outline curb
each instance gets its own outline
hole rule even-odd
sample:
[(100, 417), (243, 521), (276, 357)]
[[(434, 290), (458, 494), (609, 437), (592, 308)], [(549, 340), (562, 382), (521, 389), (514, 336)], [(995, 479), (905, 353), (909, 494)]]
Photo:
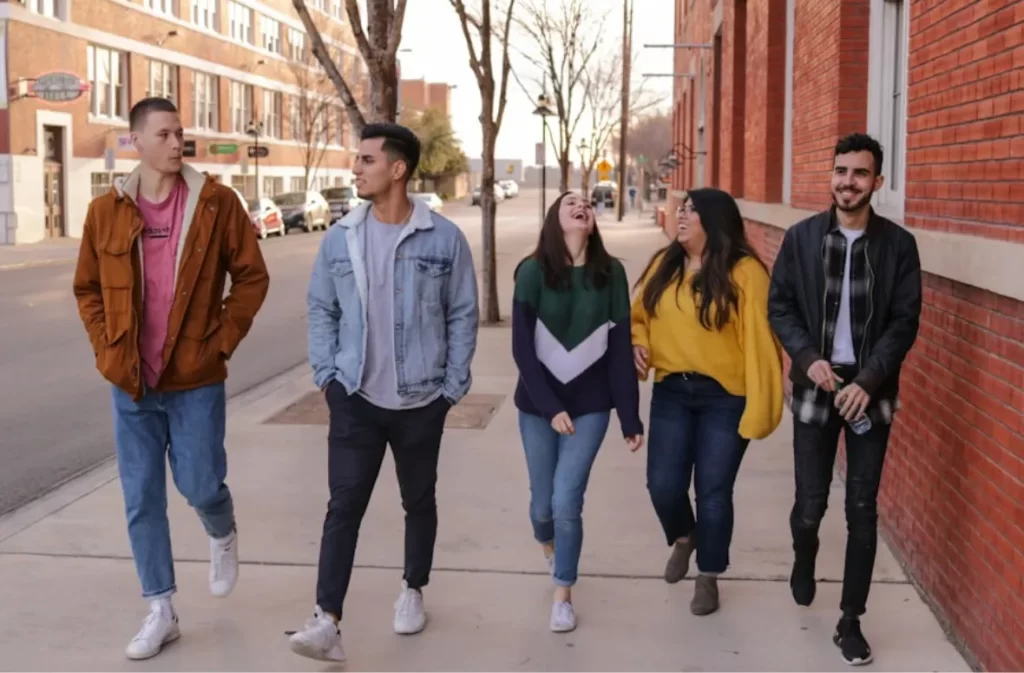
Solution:
[(71, 263), (75, 261), (75, 258), (51, 258), (33, 261), (5, 264), (0, 264), (0, 271), (6, 271), (54, 265), (64, 263)]

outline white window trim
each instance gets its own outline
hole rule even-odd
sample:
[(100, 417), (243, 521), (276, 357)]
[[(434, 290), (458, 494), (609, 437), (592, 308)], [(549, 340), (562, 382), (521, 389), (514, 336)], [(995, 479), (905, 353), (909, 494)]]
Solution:
[[(179, 98), (179, 71), (177, 66), (173, 64), (156, 60), (149, 60), (148, 86), (147, 90), (149, 96), (157, 96), (167, 98), (176, 104)], [(164, 85), (164, 90), (159, 90), (155, 87), (154, 70), (159, 70), (161, 75), (161, 80)]]
[[(219, 113), (218, 109), (219, 101), (219, 86), (217, 76), (199, 72), (193, 72), (193, 129), (215, 132), (219, 132)], [(200, 125), (200, 115), (198, 90), (200, 90), (200, 81), (205, 84), (204, 88), (207, 94), (207, 105), (212, 113), (212, 126), (205, 125), (205, 115), (203, 115), (204, 123)]]
[(280, 22), (272, 18), (265, 15), (260, 15), (261, 31), (261, 46), (267, 51), (271, 53), (280, 55), (282, 50), (281, 43), (282, 28)]
[(786, 0), (786, 55), (785, 78), (784, 130), (783, 175), (782, 202), (788, 205), (792, 199), (793, 161), (794, 75), (795, 65), (795, 12), (796, 0)]
[[(93, 70), (92, 76), (88, 78), (90, 87), (89, 110), (88, 117), (92, 119), (127, 121), (129, 112), (129, 85), (130, 73), (128, 67), (128, 53), (115, 48), (92, 44), (87, 44), (87, 61), (90, 49), (92, 53), (92, 63), (87, 64), (87, 71), (90, 66)], [(118, 115), (116, 111), (118, 101), (115, 94), (111, 91), (111, 102), (114, 108), (110, 114), (100, 113), (94, 103), (97, 99), (94, 94), (99, 89), (98, 82), (99, 75), (96, 58), (98, 51), (103, 51), (110, 60), (114, 54), (118, 55), (118, 73), (111, 72), (111, 81), (103, 84), (115, 90), (117, 85), (115, 78), (120, 79), (120, 99), (122, 114)]]
[[(889, 0), (871, 0), (870, 13), (868, 108), (867, 112), (868, 132), (881, 143), (884, 152), (883, 173), (886, 182), (873, 198), (873, 205), (878, 212), (897, 221), (902, 221), (905, 213), (907, 143), (906, 139), (909, 30), (909, 0), (900, 0), (902, 15), (899, 38), (900, 58), (904, 66), (899, 74), (890, 64), (895, 57), (896, 44), (883, 35), (886, 13), (895, 11), (886, 5), (897, 4)], [(893, 76), (898, 74), (901, 82), (899, 119), (897, 128), (893, 129), (882, 110), (893, 105), (892, 98)], [(893, 136), (901, 139), (899, 146), (894, 152), (891, 146)], [(895, 159), (897, 173), (895, 181), (890, 174)]]
[(244, 135), (253, 119), (253, 112), (252, 108), (254, 91), (252, 86), (242, 82), (230, 81), (230, 107), (232, 120), (231, 125), (231, 133)]

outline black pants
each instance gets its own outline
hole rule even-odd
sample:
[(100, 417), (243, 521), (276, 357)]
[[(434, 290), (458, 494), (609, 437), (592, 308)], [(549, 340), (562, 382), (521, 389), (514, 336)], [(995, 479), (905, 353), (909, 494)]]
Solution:
[(795, 554), (813, 558), (817, 554), (819, 526), (826, 511), (840, 431), (845, 427), (847, 466), (845, 509), (848, 533), (840, 610), (846, 615), (859, 616), (865, 613), (872, 578), (877, 546), (877, 497), (891, 425), (876, 424), (864, 435), (855, 434), (835, 410), (824, 428), (794, 421), (794, 443), (796, 498), (790, 519)]
[(437, 527), (435, 489), (440, 445), (445, 421), (450, 405), (443, 397), (425, 407), (406, 410), (388, 410), (374, 406), (358, 394), (348, 395), (341, 384), (333, 383), (327, 389), (326, 396), (330, 412), (328, 472), (330, 499), (322, 535), (317, 586), (317, 604), (326, 612), (340, 617), (351, 576), (360, 525), (370, 500), (388, 444), (392, 448), (405, 516), (405, 580), (412, 589), (427, 585), (432, 564)]

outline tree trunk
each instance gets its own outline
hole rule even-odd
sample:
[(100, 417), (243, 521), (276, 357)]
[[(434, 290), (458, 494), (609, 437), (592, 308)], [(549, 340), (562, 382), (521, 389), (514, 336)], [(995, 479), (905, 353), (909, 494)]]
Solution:
[(564, 151), (559, 152), (558, 161), (560, 170), (559, 193), (563, 194), (569, 190), (570, 186), (570, 158), (568, 148)]
[(491, 97), (487, 97), (484, 103), (484, 112), (482, 118), (483, 143), (481, 185), (482, 233), (483, 251), (483, 324), (493, 325), (500, 323), (501, 317), (498, 303), (496, 245), (496, 204), (494, 196), (495, 170), (494, 172), (496, 136), (490, 108), (487, 102)]
[(380, 64), (383, 66), (377, 76), (373, 77), (370, 85), (369, 118), (375, 122), (395, 122), (397, 118), (397, 81), (394, 63), (390, 69), (384, 64)]

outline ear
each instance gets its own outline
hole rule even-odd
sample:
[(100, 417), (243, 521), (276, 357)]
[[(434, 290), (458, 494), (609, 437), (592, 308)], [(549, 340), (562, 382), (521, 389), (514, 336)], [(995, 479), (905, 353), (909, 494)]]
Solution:
[(394, 162), (391, 167), (393, 180), (397, 181), (401, 181), (406, 174), (408, 164), (403, 160), (399, 159)]
[(138, 133), (134, 131), (130, 131), (130, 139), (132, 144), (136, 151), (141, 151), (141, 147)]
[(874, 180), (874, 191), (880, 190), (883, 186), (885, 182), (885, 175), (878, 175)]

